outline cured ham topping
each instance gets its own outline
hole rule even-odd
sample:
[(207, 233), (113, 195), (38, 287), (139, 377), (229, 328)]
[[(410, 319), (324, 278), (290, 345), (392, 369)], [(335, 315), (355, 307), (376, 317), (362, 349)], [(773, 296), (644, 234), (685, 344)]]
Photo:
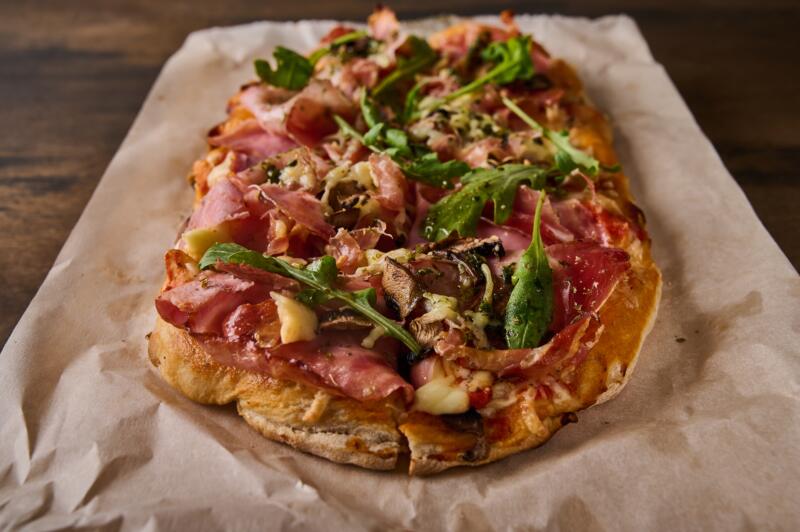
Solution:
[(390, 158), (386, 155), (372, 154), (369, 159), (369, 162), (372, 173), (377, 183), (377, 193), (375, 198), (381, 206), (388, 210), (398, 212), (404, 210), (406, 206), (406, 197), (408, 188), (405, 177), (397, 164)]
[(238, 102), (251, 112), (265, 131), (278, 135), (285, 135), (300, 144), (308, 146), (315, 146), (326, 136), (337, 131), (338, 127), (332, 116), (337, 115), (349, 120), (355, 116), (355, 108), (352, 102), (328, 81), (313, 79), (304, 89), (287, 99), (282, 99), (294, 93), (289, 91), (262, 84), (251, 85), (242, 92)]
[(217, 133), (213, 130), (208, 139), (209, 145), (224, 147), (243, 152), (257, 160), (261, 160), (265, 158), (291, 149), (297, 146), (297, 143), (286, 135), (278, 132), (264, 130), (256, 119), (251, 119), (243, 122), (235, 129), (227, 133)]
[[(530, 234), (532, 228), (535, 208), (540, 192), (523, 185), (518, 190), (512, 215), (505, 224)], [(542, 213), (541, 228), (542, 239), (546, 245), (570, 241), (575, 238), (572, 232), (562, 225), (548, 197), (544, 204)]]
[(390, 9), (380, 5), (368, 18), (368, 25), (372, 36), (377, 39), (387, 41), (393, 39), (399, 31), (399, 23), (394, 12)]
[(327, 239), (334, 236), (334, 230), (325, 220), (319, 200), (306, 192), (295, 190), (290, 190), (281, 186), (272, 184), (264, 184), (259, 187), (262, 195), (288, 216), (298, 223), (308, 228), (311, 232)]
[(556, 375), (560, 370), (577, 365), (596, 342), (603, 328), (599, 320), (594, 315), (584, 315), (581, 319), (559, 331), (550, 341), (540, 347), (528, 349), (483, 350), (464, 346), (454, 346), (442, 342), (436, 346), (437, 353), (446, 359), (473, 370), (488, 370), (502, 377), (513, 377), (531, 380), (540, 380), (549, 375)]
[(228, 179), (222, 179), (216, 185), (212, 187), (190, 219), (187, 226), (188, 230), (200, 228), (213, 227), (225, 222), (244, 219), (250, 216), (242, 194), (238, 188)]
[(413, 387), (400, 376), (386, 359), (377, 350), (362, 348), (359, 342), (347, 338), (347, 333), (331, 334), (312, 341), (286, 344), (268, 352), (270, 360), (280, 360), (288, 365), (316, 376), (325, 387), (337, 390), (347, 396), (360, 401), (376, 401), (387, 397), (398, 390), (407, 402), (413, 401)]
[(605, 247), (589, 242), (575, 242), (548, 246), (546, 251), (553, 264), (553, 283), (555, 292), (553, 321), (549, 329), (559, 331), (584, 313), (597, 311), (610, 294), (616, 284), (630, 267), (629, 255), (623, 250)]
[(330, 241), (325, 251), (335, 258), (340, 272), (347, 274), (353, 274), (358, 267), (365, 265), (366, 261), (364, 251), (375, 248), (381, 236), (385, 234), (385, 223), (379, 227), (358, 229), (350, 231), (339, 229), (337, 233)]
[(173, 325), (186, 328), (195, 333), (222, 334), (222, 323), (226, 316), (241, 304), (261, 301), (268, 296), (269, 290), (265, 285), (242, 279), (227, 273), (204, 272), (196, 279), (165, 291), (156, 300), (156, 308), (162, 318)]

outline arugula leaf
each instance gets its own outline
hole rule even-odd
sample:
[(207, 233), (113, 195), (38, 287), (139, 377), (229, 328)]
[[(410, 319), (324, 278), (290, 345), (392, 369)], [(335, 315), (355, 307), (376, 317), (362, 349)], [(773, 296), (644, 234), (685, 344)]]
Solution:
[(406, 56), (399, 55), (396, 68), (377, 85), (372, 91), (372, 96), (378, 98), (385, 94), (387, 91), (399, 82), (412, 76), (418, 72), (430, 66), (437, 60), (438, 56), (436, 52), (432, 49), (425, 39), (412, 35), (410, 35), (400, 49), (410, 48), (410, 55)]
[(344, 45), (368, 36), (366, 32), (362, 30), (347, 33), (335, 39), (327, 46), (319, 49), (312, 53), (308, 58), (312, 65), (316, 64), (322, 57)]
[(500, 84), (507, 84), (519, 79), (524, 80), (529, 79), (534, 75), (535, 71), (530, 55), (531, 40), (529, 36), (520, 36), (512, 38), (505, 42), (494, 42), (481, 53), (483, 58), (496, 63), (495, 67), (482, 76), (441, 98), (430, 100), (424, 104), (422, 111), (429, 111), (469, 93), (476, 91), (488, 83), (493, 82)]
[(531, 244), (522, 256), (512, 277), (513, 288), (507, 304), (505, 318), (505, 334), (508, 347), (512, 349), (536, 347), (549, 326), (553, 311), (553, 288), (552, 271), (548, 263), (540, 233), (541, 213), (546, 195), (543, 191), (539, 197), (535, 212)]
[(531, 42), (529, 36), (510, 38), (507, 42), (493, 42), (482, 51), (481, 56), (484, 60), (492, 61), (499, 66), (512, 64), (500, 73), (495, 75), (493, 81), (502, 85), (510, 83), (518, 79), (529, 79), (534, 75), (535, 71), (530, 54)]
[(418, 82), (406, 95), (403, 110), (401, 116), (402, 123), (406, 124), (412, 121), (415, 115), (415, 113), (421, 99), (421, 90), (425, 84), (425, 82)]
[(470, 171), (470, 167), (462, 161), (454, 160), (443, 162), (439, 160), (437, 154), (433, 152), (429, 152), (410, 162), (405, 162), (400, 164), (401, 168), (407, 176), (423, 183), (440, 188), (453, 188), (452, 178), (465, 175)]
[(412, 146), (405, 131), (396, 128), (386, 127), (385, 122), (379, 122), (381, 111), (362, 93), (360, 106), (365, 121), (370, 128), (364, 135), (360, 133), (341, 117), (334, 115), (334, 119), (345, 134), (360, 141), (364, 145), (374, 152), (387, 154), (398, 164), (407, 177), (436, 187), (447, 188), (452, 188), (451, 178), (466, 174), (470, 169), (466, 163), (454, 160), (443, 162), (439, 160), (437, 154), (422, 146)]
[(274, 70), (269, 63), (262, 59), (256, 59), (254, 63), (256, 72), (260, 79), (274, 86), (286, 88), (290, 90), (299, 90), (306, 86), (313, 72), (313, 64), (305, 57), (289, 49), (278, 46), (273, 53), (277, 65)]
[(555, 164), (558, 169), (565, 174), (567, 174), (576, 168), (582, 169), (590, 175), (597, 175), (600, 165), (598, 160), (586, 153), (576, 148), (570, 143), (568, 132), (557, 132), (545, 127), (538, 123), (507, 97), (503, 96), (502, 100), (505, 106), (507, 107), (533, 129), (538, 131), (556, 147)]
[(377, 106), (368, 98), (366, 90), (362, 90), (360, 98), (360, 108), (365, 121), (369, 129), (374, 127), (383, 121), (381, 113)]
[(332, 299), (336, 299), (363, 315), (377, 325), (383, 327), (387, 334), (397, 339), (407, 346), (413, 353), (418, 354), (422, 349), (412, 335), (399, 324), (383, 315), (373, 307), (376, 298), (374, 288), (352, 292), (346, 291), (332, 287), (338, 274), (335, 259), (330, 256), (324, 256), (314, 261), (304, 268), (298, 268), (283, 260), (256, 252), (234, 243), (217, 243), (210, 247), (200, 260), (200, 269), (206, 269), (215, 265), (219, 261), (225, 263), (244, 264), (293, 279), (308, 287), (298, 295), (298, 299), (305, 304), (317, 304)]
[(522, 164), (506, 164), (493, 169), (475, 169), (460, 179), (463, 187), (452, 194), (446, 196), (430, 207), (422, 228), (423, 237), (431, 241), (437, 241), (449, 236), (452, 232), (456, 232), (462, 237), (475, 235), (478, 221), (486, 203), (492, 200), (494, 208), (494, 222), (500, 224), (505, 222), (511, 213), (518, 187), (525, 182), (535, 189), (543, 189), (548, 170), (540, 167)]

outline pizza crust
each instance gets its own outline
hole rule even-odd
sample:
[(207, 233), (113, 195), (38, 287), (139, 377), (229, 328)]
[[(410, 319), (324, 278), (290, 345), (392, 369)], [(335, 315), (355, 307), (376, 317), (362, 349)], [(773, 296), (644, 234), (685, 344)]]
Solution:
[(166, 381), (190, 399), (199, 403), (221, 405), (235, 402), (239, 413), (247, 423), (269, 439), (285, 443), (303, 451), (340, 463), (351, 464), (366, 468), (384, 470), (395, 468), (398, 457), (405, 447), (395, 418), (402, 409), (401, 405), (390, 400), (367, 405), (348, 398), (331, 397), (318, 419), (309, 422), (306, 415), (313, 407), (318, 391), (307, 386), (221, 365), (215, 361), (190, 334), (157, 318), (156, 325), (149, 339), (149, 358)]

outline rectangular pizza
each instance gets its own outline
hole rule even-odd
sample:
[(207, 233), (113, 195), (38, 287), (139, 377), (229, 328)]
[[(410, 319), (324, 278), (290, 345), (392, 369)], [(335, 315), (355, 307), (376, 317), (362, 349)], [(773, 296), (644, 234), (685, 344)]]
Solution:
[(613, 147), (608, 119), (590, 103), (572, 66), (553, 57), (530, 35), (521, 34), (509, 12), (501, 14), (501, 27), (466, 20), (426, 37), (405, 32), (392, 11), (381, 6), (370, 16), (366, 30), (337, 24), (311, 52), (276, 47), (272, 58), (255, 60), (253, 77), (227, 103), (227, 118), (208, 132), (208, 152), (195, 162), (188, 175), (195, 197), (193, 212), (165, 257), (166, 277), (155, 305), (158, 317), (149, 341), (149, 358), (167, 382), (192, 400), (206, 404), (234, 404), (245, 421), (264, 436), (327, 459), (374, 469), (395, 469), (400, 455), (410, 454), (410, 474), (431, 474), (459, 465), (481, 465), (543, 444), (561, 427), (577, 420), (576, 412), (614, 397), (630, 378), (643, 341), (656, 315), (662, 278), (652, 258), (643, 212), (634, 204)]

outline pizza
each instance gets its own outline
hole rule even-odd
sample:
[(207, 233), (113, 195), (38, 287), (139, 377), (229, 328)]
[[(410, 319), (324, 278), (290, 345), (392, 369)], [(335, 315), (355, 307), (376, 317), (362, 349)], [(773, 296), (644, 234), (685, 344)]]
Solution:
[(661, 284), (641, 210), (634, 203), (615, 154), (608, 119), (590, 103), (572, 66), (551, 56), (530, 35), (521, 34), (510, 13), (503, 13), (498, 28), (468, 20), (426, 37), (405, 32), (390, 9), (378, 7), (364, 30), (339, 24), (307, 55), (279, 46), (270, 59), (255, 60), (255, 76), (227, 102), (227, 118), (208, 132), (208, 152), (193, 164), (188, 178), (194, 190), (194, 210), (165, 258), (166, 276), (155, 305), (158, 316), (149, 341), (149, 359), (168, 383), (195, 402), (219, 405), (233, 403), (246, 422), (266, 437), (336, 462), (376, 469), (395, 469), (400, 456), (410, 454), (410, 474), (432, 474), (456, 466), (485, 464), (543, 444), (581, 410), (616, 396), (630, 377), (657, 310)]

